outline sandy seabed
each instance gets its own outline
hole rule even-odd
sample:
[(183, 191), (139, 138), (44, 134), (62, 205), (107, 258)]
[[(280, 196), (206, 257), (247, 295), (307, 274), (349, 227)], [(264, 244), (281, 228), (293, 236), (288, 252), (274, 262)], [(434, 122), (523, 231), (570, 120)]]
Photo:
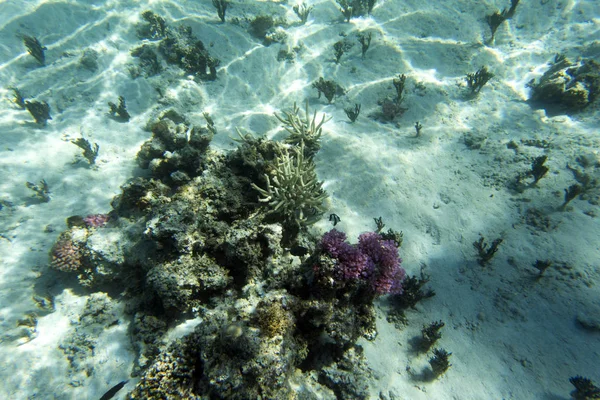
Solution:
[[(580, 374), (600, 383), (597, 366), (600, 354), (600, 226), (594, 201), (575, 199), (562, 211), (563, 191), (576, 181), (569, 167), (582, 158), (595, 160), (585, 170), (597, 178), (600, 143), (597, 104), (575, 114), (550, 114), (527, 103), (529, 81), (540, 77), (557, 54), (598, 59), (600, 52), (600, 3), (596, 1), (523, 1), (513, 18), (500, 27), (491, 45), (485, 16), (509, 5), (502, 1), (378, 1), (371, 16), (344, 21), (334, 1), (316, 1), (307, 23), (286, 27), (287, 41), (266, 46), (248, 32), (246, 18), (272, 13), (297, 23), (291, 3), (233, 1), (223, 25), (209, 1), (0, 1), (0, 296), (0, 397), (14, 399), (96, 399), (118, 382), (129, 378), (134, 356), (125, 321), (100, 334), (93, 356), (94, 371), (89, 377), (74, 373), (59, 343), (70, 332), (89, 295), (49, 269), (48, 253), (69, 216), (109, 212), (110, 202), (127, 180), (140, 172), (134, 159), (142, 143), (151, 136), (144, 128), (149, 118), (172, 106), (196, 123), (203, 123), (202, 112), (209, 112), (219, 130), (211, 145), (222, 152), (235, 148), (235, 129), (278, 140), (286, 136), (273, 114), (308, 101), (311, 108), (332, 118), (326, 125), (316, 162), (318, 175), (330, 195), (329, 210), (342, 218), (337, 227), (353, 238), (374, 228), (373, 217), (383, 217), (387, 225), (405, 233), (400, 255), (408, 274), (427, 273), (437, 295), (407, 312), (408, 325), (400, 330), (385, 320), (385, 299), (379, 306), (378, 337), (373, 341), (360, 340), (374, 373), (371, 398), (436, 399), (567, 399), (572, 388), (568, 378)], [(131, 49), (141, 43), (135, 31), (144, 10), (153, 10), (172, 25), (187, 24), (220, 61), (215, 81), (194, 80), (174, 66), (153, 77), (133, 76)], [(452, 353), (450, 370), (434, 382), (415, 382), (408, 371), (427, 368), (429, 355), (411, 353), (408, 344), (427, 323), (438, 320), (446, 322), (439, 345)], [(395, 92), (391, 81), (401, 73), (407, 76), (403, 115), (388, 123), (373, 117), (381, 109), (377, 102)], [(550, 172), (535, 187), (518, 194), (508, 189), (508, 184), (539, 155), (547, 155)], [(44, 128), (13, 103), (11, 87), (18, 87), (27, 99), (47, 101), (53, 117)], [(372, 44), (363, 59), (358, 43), (335, 64), (333, 45), (344, 35), (351, 38), (359, 31), (372, 31)], [(487, 239), (504, 238), (498, 253), (484, 269), (477, 262), (473, 244), (481, 234)], [(468, 97), (464, 76), (485, 65), (496, 75), (475, 98)], [(310, 85), (321, 76), (337, 81), (347, 92), (329, 104)], [(82, 136), (101, 146), (95, 168), (89, 168), (70, 140)], [(45, 67), (27, 53), (20, 35), (34, 35), (47, 47)], [(108, 104), (122, 95), (126, 98), (131, 120), (125, 124), (107, 117)], [(25, 183), (48, 183), (51, 201), (39, 202)], [(362, 112), (356, 123), (349, 123), (343, 108), (360, 103)], [(542, 279), (536, 279), (535, 260), (555, 261)], [(92, 48), (97, 54), (97, 69), (81, 64), (82, 54)], [(44, 312), (39, 301), (47, 292), (54, 296), (55, 312)], [(278, 52), (299, 47), (294, 60), (278, 61)], [(325, 218), (313, 227), (322, 233), (332, 226)], [(132, 379), (115, 398), (122, 398), (136, 383)], [(38, 324), (33, 328), (22, 322), (35, 313)], [(465, 138), (480, 138), (481, 146), (467, 146)], [(415, 121), (423, 125), (420, 137), (415, 137)], [(511, 141), (519, 145), (517, 151), (507, 146)], [(51, 272), (57, 279), (43, 279)]]

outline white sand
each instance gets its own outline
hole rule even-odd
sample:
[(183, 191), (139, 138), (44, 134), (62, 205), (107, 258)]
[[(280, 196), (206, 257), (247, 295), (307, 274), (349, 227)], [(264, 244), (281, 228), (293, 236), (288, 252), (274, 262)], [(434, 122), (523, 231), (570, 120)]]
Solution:
[[(40, 313), (31, 297), (46, 288), (33, 289), (37, 277), (48, 271), (48, 252), (69, 215), (109, 212), (111, 200), (125, 181), (136, 173), (135, 154), (149, 134), (141, 129), (154, 111), (175, 104), (196, 122), (202, 122), (202, 112), (209, 111), (219, 130), (213, 147), (231, 150), (235, 127), (278, 139), (285, 137), (272, 113), (309, 99), (311, 107), (334, 118), (326, 124), (322, 148), (317, 157), (318, 173), (331, 197), (330, 211), (342, 217), (339, 226), (354, 241), (360, 232), (374, 229), (373, 217), (382, 216), (387, 226), (405, 232), (401, 255), (408, 274), (418, 274), (422, 265), (438, 295), (408, 312), (409, 326), (400, 331), (386, 322), (382, 311), (377, 340), (363, 343), (377, 378), (372, 397), (391, 392), (404, 399), (566, 399), (572, 388), (567, 379), (580, 373), (599, 383), (600, 333), (582, 329), (576, 322), (577, 314), (600, 321), (598, 219), (584, 213), (597, 212), (597, 206), (575, 199), (564, 213), (556, 210), (563, 200), (563, 190), (576, 181), (565, 164), (575, 165), (576, 156), (599, 152), (597, 105), (573, 117), (563, 115), (551, 117), (526, 105), (528, 80), (540, 76), (558, 51), (573, 59), (600, 55), (600, 1), (523, 1), (512, 20), (498, 29), (494, 47), (483, 45), (490, 32), (483, 16), (508, 5), (509, 1), (379, 1), (371, 17), (342, 22), (334, 1), (309, 2), (315, 6), (307, 25), (287, 28), (289, 48), (301, 42), (306, 48), (293, 63), (275, 60), (282, 45), (263, 46), (241, 26), (220, 23), (210, 2), (71, 1), (0, 1), (0, 199), (14, 204), (0, 211), (0, 398), (95, 399), (130, 374), (133, 358), (124, 321), (101, 334), (93, 361), (93, 376), (69, 375), (69, 365), (58, 345), (84, 305), (87, 296), (67, 288), (57, 295), (55, 312), (39, 318), (35, 338), (27, 343), (17, 322), (30, 312)], [(221, 61), (217, 82), (196, 83), (170, 69), (160, 77), (131, 79), (127, 67), (135, 62), (128, 52), (139, 43), (134, 26), (146, 8), (163, 15), (171, 25), (186, 23)], [(406, 367), (418, 373), (426, 367), (428, 356), (411, 354), (409, 340), (418, 335), (423, 324), (442, 319), (446, 323), (439, 345), (452, 353), (450, 370), (435, 383), (411, 380)], [(546, 154), (551, 172), (534, 188), (520, 195), (511, 194), (503, 183), (529, 168), (529, 163), (505, 145), (523, 139), (548, 140), (552, 145)], [(394, 93), (391, 80), (400, 73), (408, 75), (404, 115), (387, 125), (367, 117), (380, 109), (376, 101)], [(53, 118), (44, 129), (35, 125), (30, 115), (11, 104), (10, 86), (17, 86), (28, 97), (49, 102)], [(373, 43), (362, 61), (358, 44), (335, 65), (332, 44), (357, 29), (373, 31)], [(257, 1), (245, 6), (235, 1), (226, 16), (240, 18), (282, 9), (289, 21), (297, 21), (290, 4)], [(81, 134), (101, 146), (97, 170), (72, 163), (81, 151), (67, 140)], [(466, 100), (464, 76), (486, 64), (496, 75), (474, 100)], [(505, 238), (497, 255), (485, 269), (478, 265), (472, 244), (480, 233), (487, 239)], [(348, 94), (328, 105), (309, 84), (320, 76), (338, 81)], [(27, 52), (17, 34), (35, 35), (46, 47), (46, 66), (41, 68)], [(523, 222), (528, 208), (540, 208), (558, 228), (539, 233)], [(124, 125), (106, 117), (107, 103), (121, 95), (125, 96), (132, 120)], [(48, 181), (52, 199), (47, 203), (34, 202), (24, 182)], [(548, 270), (544, 278), (533, 283), (535, 259), (550, 259), (567, 266)], [(99, 71), (92, 72), (77, 65), (85, 48), (98, 50)], [(468, 132), (488, 136), (481, 150), (468, 150), (462, 137)], [(363, 110), (356, 124), (349, 124), (342, 108), (360, 102)], [(519, 152), (530, 157), (544, 154), (542, 149), (520, 145)], [(424, 124), (421, 138), (414, 138), (416, 120)], [(167, 94), (166, 104), (158, 104), (157, 87)], [(315, 228), (329, 230), (331, 223), (321, 222)], [(415, 83), (423, 82), (425, 91), (416, 90)], [(114, 398), (122, 398), (133, 381)], [(56, 282), (48, 282), (48, 289), (56, 290)]]

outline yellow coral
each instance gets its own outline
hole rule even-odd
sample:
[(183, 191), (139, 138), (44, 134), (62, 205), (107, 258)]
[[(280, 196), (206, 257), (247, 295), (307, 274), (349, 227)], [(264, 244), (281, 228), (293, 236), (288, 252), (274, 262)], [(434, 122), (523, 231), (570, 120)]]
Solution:
[(284, 335), (294, 324), (293, 318), (290, 312), (285, 310), (280, 301), (263, 301), (257, 306), (258, 323), (260, 328), (267, 336), (272, 337), (279, 335)]

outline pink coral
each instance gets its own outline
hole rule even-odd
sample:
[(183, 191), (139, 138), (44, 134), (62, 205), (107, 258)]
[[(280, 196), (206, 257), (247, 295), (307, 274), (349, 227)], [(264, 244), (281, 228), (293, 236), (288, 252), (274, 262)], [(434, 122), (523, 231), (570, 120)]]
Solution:
[(110, 218), (108, 214), (92, 214), (82, 218), (85, 223), (87, 227), (103, 227), (107, 223)]

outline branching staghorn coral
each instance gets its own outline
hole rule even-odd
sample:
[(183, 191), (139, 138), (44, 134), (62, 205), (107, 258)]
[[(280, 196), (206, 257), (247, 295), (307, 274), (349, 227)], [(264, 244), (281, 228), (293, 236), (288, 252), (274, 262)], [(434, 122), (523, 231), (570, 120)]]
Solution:
[(327, 195), (316, 175), (315, 165), (311, 159), (304, 158), (304, 145), (302, 142), (300, 147), (293, 146), (288, 148), (279, 145), (277, 156), (270, 174), (264, 174), (267, 185), (265, 190), (253, 183), (252, 187), (260, 193), (259, 202), (268, 204), (272, 212), (280, 215), (287, 221), (294, 221), (299, 225), (308, 225), (316, 222), (325, 211), (323, 203)]
[(306, 148), (306, 155), (312, 158), (320, 148), (320, 138), (322, 134), (322, 126), (332, 118), (327, 118), (324, 113), (321, 120), (318, 124), (316, 118), (316, 110), (311, 120), (307, 100), (306, 104), (304, 118), (300, 118), (299, 109), (295, 102), (291, 112), (283, 112), (282, 116), (275, 114), (275, 117), (283, 124), (285, 129), (290, 133), (289, 137), (285, 139), (285, 143), (292, 144), (297, 146), (303, 144)]

